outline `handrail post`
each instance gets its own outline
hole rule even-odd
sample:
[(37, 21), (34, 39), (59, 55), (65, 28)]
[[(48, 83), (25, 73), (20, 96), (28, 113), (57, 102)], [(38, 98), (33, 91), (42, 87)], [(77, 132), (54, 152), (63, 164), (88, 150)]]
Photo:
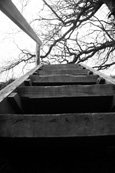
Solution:
[(40, 45), (36, 43), (36, 65), (39, 65), (40, 63)]

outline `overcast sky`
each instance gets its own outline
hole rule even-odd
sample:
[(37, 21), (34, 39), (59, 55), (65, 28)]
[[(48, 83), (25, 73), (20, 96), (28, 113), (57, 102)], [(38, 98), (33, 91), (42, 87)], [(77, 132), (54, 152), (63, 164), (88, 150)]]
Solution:
[[(19, 52), (16, 45), (13, 43), (18, 43), (18, 46), (21, 48), (28, 48), (32, 51), (35, 51), (35, 47), (36, 45), (34, 41), (26, 34), (24, 32), (20, 32), (21, 30), (6, 16), (0, 11), (0, 68), (2, 68), (2, 66), (9, 62), (9, 63), (18, 57), (19, 53)], [(24, 12), (22, 9), (21, 3), (19, 3), (23, 1), (21, 0), (13, 0), (13, 2), (17, 7), (21, 13), (23, 12), (23, 16), (25, 17), (28, 22), (30, 22), (37, 14), (42, 7), (42, 0), (34, 0), (30, 1), (30, 2), (24, 10)], [(16, 69), (14, 72), (15, 73), (11, 73), (12, 77), (16, 77), (22, 75), (22, 70), (19, 66), (17, 71)], [(0, 81), (6, 79), (8, 74), (6, 73), (2, 75), (0, 75)], [(26, 67), (27, 71), (30, 67), (30, 70), (34, 65), (33, 63), (33, 66), (30, 65)]]
[[(7, 63), (17, 59), (18, 55), (19, 55), (19, 51), (14, 43), (18, 43), (18, 46), (21, 48), (29, 49), (34, 52), (35, 50), (35, 42), (27, 35), (23, 32), (19, 32), (22, 31), (9, 19), (0, 11), (0, 33), (0, 68)], [(24, 10), (22, 10), (22, 7), (20, 2), (23, 2), (23, 0), (13, 0), (14, 3), (21, 12), (28, 22), (31, 22), (33, 18), (37, 17), (37, 15), (42, 6), (43, 5), (42, 0), (31, 0), (30, 2)], [(15, 72), (10, 74), (14, 76), (9, 76), (12, 77), (20, 77), (18, 76), (22, 75), (22, 70), (21, 65), (19, 68), (14, 71)], [(104, 10), (103, 11), (98, 13), (100, 19), (105, 17), (104, 16), (108, 13), (105, 13), (108, 11)], [(7, 79), (7, 73), (4, 74), (6, 75), (0, 75), (0, 81)], [(25, 70), (28, 70), (34, 67), (35, 64), (31, 65), (28, 65)]]

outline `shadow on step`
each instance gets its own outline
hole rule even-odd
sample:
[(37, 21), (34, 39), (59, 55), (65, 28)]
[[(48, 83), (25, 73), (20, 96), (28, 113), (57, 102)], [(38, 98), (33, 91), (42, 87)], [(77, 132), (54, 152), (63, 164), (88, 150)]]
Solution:
[(11, 172), (14, 173), (21, 173), (30, 172), (35, 173), (39, 172), (41, 173), (45, 172), (50, 173), (64, 173), (68, 172), (75, 173), (80, 173), (84, 172), (93, 173), (102, 173), (102, 172), (106, 173), (115, 172), (115, 143), (114, 141), (115, 137), (109, 136), (110, 137), (105, 137), (71, 138), (52, 138), (46, 139), (48, 138), (34, 139), (0, 139), (1, 144), (0, 167), (0, 172), (7, 173)]

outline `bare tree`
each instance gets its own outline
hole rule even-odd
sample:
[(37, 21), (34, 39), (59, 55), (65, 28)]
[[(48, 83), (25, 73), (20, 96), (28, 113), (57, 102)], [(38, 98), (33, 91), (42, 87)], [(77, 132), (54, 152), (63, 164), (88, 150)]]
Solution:
[[(65, 0), (43, 0), (44, 6), (43, 4), (43, 9), (39, 12), (38, 17), (33, 19), (31, 23), (32, 26), (40, 26), (41, 28), (40, 34), (43, 41), (43, 44), (41, 50), (41, 63), (51, 63), (55, 62), (62, 63), (77, 63), (90, 60), (95, 60), (95, 67), (99, 69), (105, 69), (115, 64), (114, 56), (115, 50), (115, 24), (114, 20), (115, 14), (115, 4), (113, 0), (69, 0), (71, 1)], [(33, 62), (35, 59), (35, 54), (27, 50), (21, 49), (20, 50), (19, 60), (11, 65), (4, 68), (4, 70), (13, 68), (17, 65), (24, 61), (27, 62)], [(104, 3), (108, 7), (108, 11), (103, 19), (98, 13), (103, 13)], [(34, 29), (37, 31), (37, 28)]]

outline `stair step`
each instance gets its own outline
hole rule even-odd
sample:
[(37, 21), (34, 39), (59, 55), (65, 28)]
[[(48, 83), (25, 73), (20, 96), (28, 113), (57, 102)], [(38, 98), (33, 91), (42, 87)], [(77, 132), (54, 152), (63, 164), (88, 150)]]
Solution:
[(100, 84), (96, 84), (94, 85), (72, 85), (52, 86), (33, 86), (25, 87), (27, 86), (22, 86), (17, 89), (18, 94), (20, 97), (21, 101), (22, 109), (24, 113), (39, 113), (43, 114), (56, 113), (67, 113), (88, 112), (105, 112), (112, 111), (114, 108), (114, 89), (115, 89), (114, 85), (108, 84), (98, 85)]
[(44, 69), (46, 70), (42, 69), (41, 69), (37, 71), (38, 73), (38, 75), (51, 75), (62, 74), (66, 74), (79, 75), (87, 75), (88, 74), (88, 70), (84, 69), (83, 70), (79, 69), (66, 69), (68, 70), (64, 69), (58, 69), (58, 70), (54, 68), (55, 69), (49, 70), (51, 69)]
[(17, 88), (18, 94), (21, 96), (19, 97), (34, 98), (52, 98), (57, 97), (61, 98), (66, 97), (85, 97), (102, 96), (113, 96), (115, 93), (115, 86), (111, 84), (105, 84), (101, 85), (97, 84), (98, 85), (73, 85), (51, 86), (22, 86)]
[(44, 137), (81, 137), (102, 136), (115, 135), (115, 113), (111, 113), (110, 112), (106, 113), (89, 113), (61, 114), (51, 114), (47, 115), (29, 114), (19, 114), (21, 115), (15, 114), (14, 115), (8, 114), (1, 114), (0, 117), (0, 137), (8, 137), (12, 138), (16, 137), (20, 138), (21, 137), (33, 138)]
[(79, 69), (83, 69), (85, 68), (77, 64), (62, 64), (58, 65), (60, 64), (56, 64), (54, 65), (43, 65), (41, 69), (46, 70), (65, 70), (63, 69), (68, 70), (72, 69), (71, 70)]
[(34, 75), (30, 76), (30, 77), (32, 84), (32, 85), (36, 86), (34, 85), (65, 85), (69, 84), (67, 85), (78, 84), (83, 84), (81, 85), (86, 84), (84, 85), (91, 84), (95, 84), (97, 82), (98, 76), (96, 75), (88, 75), (90, 76), (82, 75), (76, 75), (78, 76), (70, 75), (60, 75), (44, 76), (40, 77), (36, 75)]

